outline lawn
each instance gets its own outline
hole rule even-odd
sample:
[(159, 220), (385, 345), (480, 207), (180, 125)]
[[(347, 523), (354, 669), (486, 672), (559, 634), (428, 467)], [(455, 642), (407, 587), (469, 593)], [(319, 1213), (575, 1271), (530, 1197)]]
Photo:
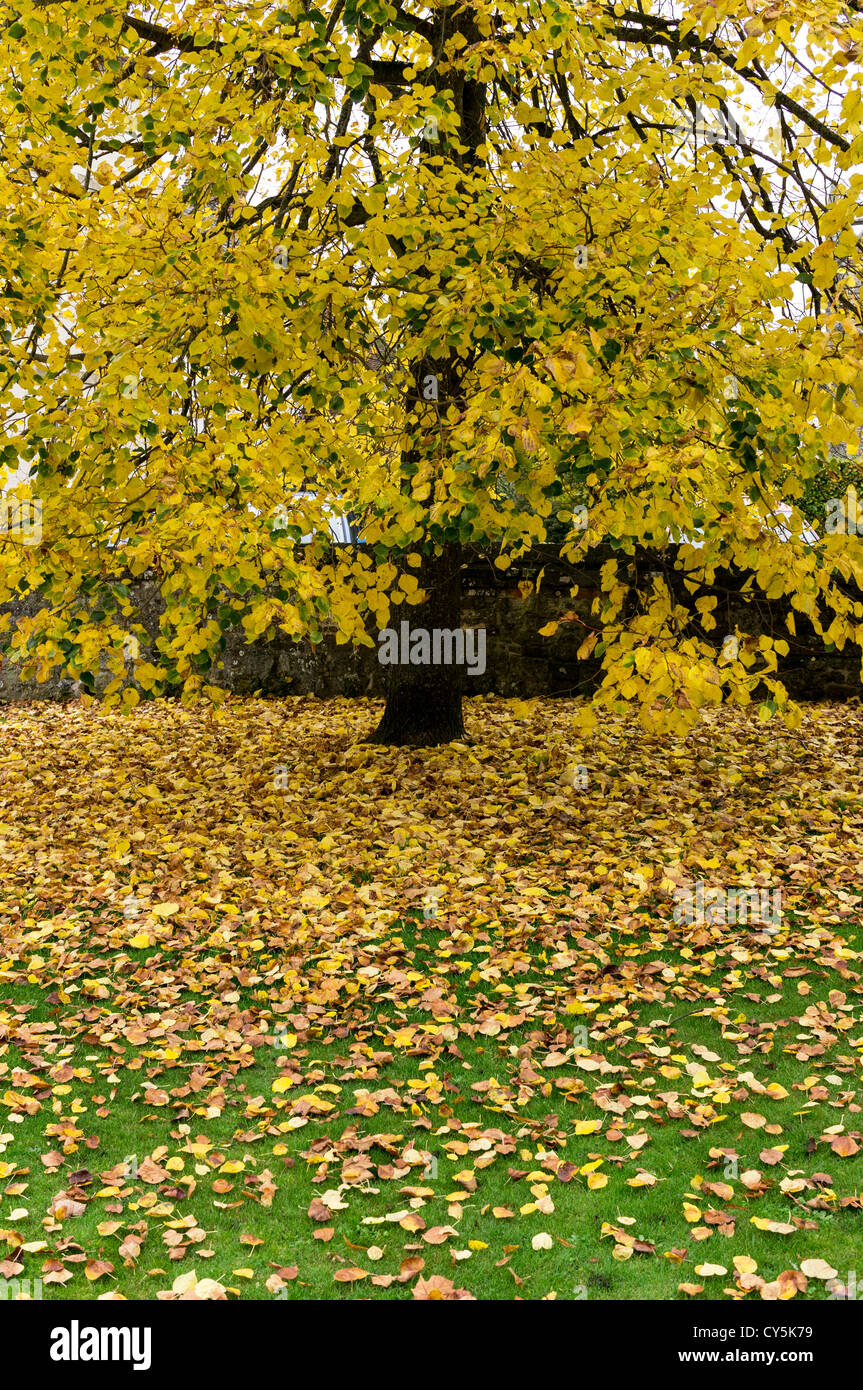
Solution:
[[(859, 772), (863, 726), (858, 705), (809, 707), (796, 734), (749, 711), (711, 711), (687, 738), (651, 738), (621, 714), (586, 741), (574, 734), (570, 701), (468, 701), (469, 742), (423, 751), (363, 744), (380, 711), (376, 702), (230, 699), (218, 709), (159, 701), (125, 713), (80, 705), (5, 706), (0, 719), (0, 1277), (43, 1298), (413, 1299), (828, 1299), (863, 1286), (861, 1123), (863, 798)], [(680, 920), (675, 889), (696, 885), (781, 890), (779, 923)]]

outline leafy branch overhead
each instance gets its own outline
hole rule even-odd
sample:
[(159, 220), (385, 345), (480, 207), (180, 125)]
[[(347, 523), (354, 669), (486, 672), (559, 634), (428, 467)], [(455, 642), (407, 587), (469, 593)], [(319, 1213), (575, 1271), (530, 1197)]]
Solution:
[[(368, 3), (172, 4), (158, 10), (51, 2), (6, 7), (0, 89), (0, 447), (7, 474), (44, 506), (41, 544), (0, 540), (0, 600), (39, 592), (44, 602), (13, 636), (27, 676), (63, 665), (89, 689), (102, 660), (115, 676), (107, 698), (131, 704), (170, 688), (196, 694), (233, 623), (251, 640), (275, 635), (369, 644), (399, 606), (423, 604), (435, 556), (469, 544), (492, 550), (499, 566), (552, 533), (571, 560), (595, 540), (611, 538), (622, 551), (684, 539), (681, 562), (696, 583), (732, 563), (813, 620), (828, 643), (860, 643), (860, 616), (840, 585), (863, 576), (853, 540), (839, 535), (808, 545), (800, 511), (840, 446), (855, 452), (859, 433), (861, 92), (855, 69), (863, 19), (844, 3), (692, 5), (679, 17), (663, 4)], [(744, 672), (717, 670), (716, 646), (688, 629), (660, 589), (634, 621), (613, 568), (598, 621), (608, 629), (599, 704), (628, 700), (681, 724), (722, 695), (746, 702)], [(130, 580), (148, 571), (159, 579), (165, 601), (154, 656), (130, 679), (121, 644)], [(333, 508), (353, 518), (364, 544), (334, 549), (328, 524)], [(771, 699), (792, 724), (799, 719), (777, 679)], [(775, 523), (781, 503), (792, 509), (785, 539)]]

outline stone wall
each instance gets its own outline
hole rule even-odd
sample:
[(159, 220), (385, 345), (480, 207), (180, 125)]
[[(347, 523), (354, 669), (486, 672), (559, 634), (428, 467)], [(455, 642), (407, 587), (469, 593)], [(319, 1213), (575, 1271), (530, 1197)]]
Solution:
[[(643, 588), (651, 572), (662, 571), (680, 602), (690, 609), (696, 596), (717, 594), (716, 627), (708, 637), (719, 647), (726, 632), (765, 633), (785, 638), (790, 649), (778, 670), (794, 698), (843, 700), (862, 693), (859, 649), (848, 646), (844, 652), (827, 652), (801, 614), (795, 614), (797, 638), (786, 631), (787, 601), (768, 601), (760, 594), (748, 603), (739, 593), (744, 577), (730, 572), (718, 572), (715, 584), (688, 596), (680, 573), (673, 569), (674, 546), (661, 553), (644, 551), (631, 558), (604, 545), (590, 552), (583, 564), (573, 567), (561, 563), (554, 546), (540, 546), (502, 573), (487, 556), (471, 559), (462, 571), (462, 623), (486, 629), (486, 672), (481, 676), (464, 675), (467, 693), (525, 697), (536, 695), (574, 696), (588, 693), (596, 683), (600, 660), (578, 660), (577, 652), (587, 634), (598, 625), (590, 607), (601, 592), (600, 568), (614, 554), (632, 584)], [(212, 671), (210, 679), (238, 694), (261, 692), (271, 695), (361, 696), (382, 694), (382, 671), (375, 648), (338, 646), (330, 634), (318, 645), (281, 638), (244, 643), (240, 627), (228, 631), (222, 669)], [(75, 693), (72, 680), (61, 672), (44, 684), (22, 683), (7, 653), (3, 653), (0, 671), (0, 700), (65, 699)], [(156, 583), (144, 579), (132, 589), (145, 629), (155, 638), (162, 603)], [(421, 609), (393, 609), (393, 627), (405, 616), (419, 626)], [(541, 637), (538, 630), (555, 619), (561, 623), (553, 637)], [(541, 572), (540, 590), (525, 595), (519, 584), (534, 583)], [(32, 613), (34, 599), (6, 609)], [(573, 582), (580, 586), (577, 597), (569, 596)], [(103, 688), (110, 677), (104, 675), (97, 688)]]

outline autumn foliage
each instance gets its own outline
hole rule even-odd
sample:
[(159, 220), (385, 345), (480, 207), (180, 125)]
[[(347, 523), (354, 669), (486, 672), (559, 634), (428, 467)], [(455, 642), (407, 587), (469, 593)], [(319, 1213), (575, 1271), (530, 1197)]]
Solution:
[[(840, 2), (689, 5), (683, 18), (601, 4), (435, 3), (418, 11), (397, 3), (169, 4), (154, 19), (87, 1), (10, 7), (0, 43), (0, 166), (3, 461), (45, 508), (41, 545), (1, 543), (0, 598), (40, 591), (47, 606), (22, 622), (13, 642), (30, 676), (62, 663), (90, 689), (101, 658), (115, 674), (107, 697), (131, 706), (165, 689), (199, 692), (232, 624), (252, 639), (280, 632), (316, 643), (329, 623), (340, 642), (363, 642), (438, 585), (433, 564), (449, 548), (490, 547), (500, 566), (557, 525), (567, 556), (610, 536), (621, 548), (702, 537), (681, 559), (695, 585), (729, 562), (813, 620), (829, 644), (860, 640), (860, 614), (836, 580), (863, 577), (853, 538), (832, 535), (814, 550), (800, 539), (797, 503), (838, 442), (856, 450), (861, 362), (860, 255), (854, 220), (860, 203), (861, 97), (854, 66), (862, 19)], [(662, 585), (633, 622), (611, 561), (601, 613), (605, 706), (628, 700), (680, 727), (723, 696), (749, 701), (758, 676), (738, 661), (719, 672), (716, 646), (692, 635)], [(128, 581), (148, 571), (158, 575), (166, 602), (156, 656), (131, 672), (121, 642), (131, 614)], [(774, 674), (782, 637), (766, 633), (759, 668), (771, 692), (769, 711), (800, 721)], [(353, 515), (365, 543), (360, 549), (332, 549), (326, 507)], [(779, 503), (792, 503), (791, 540), (777, 534)]]

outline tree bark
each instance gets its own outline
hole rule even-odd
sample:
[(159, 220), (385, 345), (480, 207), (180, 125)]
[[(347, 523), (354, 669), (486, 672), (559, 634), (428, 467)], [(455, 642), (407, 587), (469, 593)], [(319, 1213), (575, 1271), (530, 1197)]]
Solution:
[[(413, 665), (385, 665), (386, 706), (379, 724), (369, 742), (401, 746), (434, 746), (465, 737), (462, 708), (464, 666), (443, 664)], [(440, 556), (424, 555), (420, 569), (411, 571), (427, 594), (424, 604), (409, 607), (403, 604), (393, 609), (389, 623), (397, 630), (401, 620), (409, 620), (411, 629), (422, 627), (431, 633), (435, 628), (453, 630), (460, 626), (460, 581), (461, 555), (459, 546), (446, 545)]]
[[(401, 665), (385, 667), (386, 708), (371, 742), (408, 746), (432, 746), (465, 737), (462, 707), (464, 665)], [(391, 612), (391, 625), (408, 616), (412, 627), (453, 630), (461, 627), (461, 545), (448, 540), (435, 543), (434, 532), (425, 543), (421, 568), (413, 571), (427, 596), (424, 604), (409, 608), (403, 604)], [(477, 151), (485, 136), (486, 85), (465, 76), (459, 67), (436, 62), (430, 76), (435, 90), (451, 90), (459, 122), (457, 151), (442, 133), (439, 143), (423, 147), (423, 160), (446, 151), (455, 167), (466, 170), (477, 165)], [(424, 448), (420, 441), (428, 426), (429, 406), (424, 403), (423, 383), (432, 374), (440, 391), (440, 411), (445, 412), (451, 403), (464, 407), (463, 379), (466, 366), (454, 348), (435, 359), (421, 358), (414, 362), (414, 384), (405, 401), (408, 436), (411, 441), (401, 455), (406, 478), (422, 460)], [(435, 11), (428, 37), (436, 54), (440, 55), (446, 39), (458, 31), (470, 45), (482, 38), (476, 23), (475, 7), (467, 3), (454, 14), (445, 6)], [(435, 416), (438, 406), (430, 407)]]

